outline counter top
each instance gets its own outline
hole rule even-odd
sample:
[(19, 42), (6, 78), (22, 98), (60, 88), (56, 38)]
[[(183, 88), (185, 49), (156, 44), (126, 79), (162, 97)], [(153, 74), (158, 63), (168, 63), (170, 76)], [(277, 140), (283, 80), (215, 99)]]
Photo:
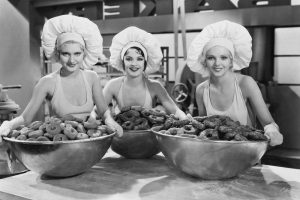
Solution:
[(233, 200), (276, 199), (293, 200), (300, 199), (300, 170), (266, 165), (258, 166), (253, 167), (242, 174), (235, 178), (223, 180), (204, 180), (191, 177), (180, 172), (167, 163), (161, 153), (150, 159), (127, 159), (123, 158), (109, 150), (101, 161), (92, 168), (81, 175), (60, 179), (56, 179), (43, 176), (30, 171), (25, 173), (0, 179), (0, 199), (13, 200), (24, 200), (28, 199), (47, 200), (84, 200), (98, 199), (105, 200), (137, 200), (141, 199), (150, 200), (158, 200), (162, 199), (169, 200), (192, 200), (196, 199), (215, 200), (222, 200), (229, 199)]

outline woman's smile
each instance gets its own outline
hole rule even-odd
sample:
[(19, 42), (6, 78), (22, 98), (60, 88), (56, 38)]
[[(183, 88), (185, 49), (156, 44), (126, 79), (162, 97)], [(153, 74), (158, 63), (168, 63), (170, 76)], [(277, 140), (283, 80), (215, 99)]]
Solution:
[(132, 66), (134, 67), (130, 67), (129, 69), (134, 72), (138, 71), (140, 68), (138, 67)]

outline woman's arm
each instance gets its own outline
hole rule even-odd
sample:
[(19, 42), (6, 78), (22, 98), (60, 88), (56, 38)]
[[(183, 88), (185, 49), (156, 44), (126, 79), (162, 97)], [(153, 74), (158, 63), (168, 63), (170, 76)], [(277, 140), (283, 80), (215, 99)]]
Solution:
[[(105, 86), (103, 90), (103, 94), (105, 101), (107, 104), (107, 105), (112, 102), (112, 101), (114, 94), (114, 85), (117, 84), (116, 79), (112, 79), (108, 81)], [(95, 120), (98, 115), (99, 114), (97, 110), (96, 105), (91, 113), (90, 117), (94, 118)], [(101, 83), (100, 85), (100, 89), (102, 89)]]
[(97, 74), (93, 74), (92, 79), (93, 80), (92, 89), (93, 99), (95, 103), (97, 110), (98, 114), (101, 116), (107, 111), (108, 107), (108, 105), (106, 101), (105, 100), (103, 93), (102, 87), (100, 81), (100, 79)]
[(188, 118), (184, 112), (180, 110), (176, 104), (167, 92), (165, 88), (157, 81), (149, 81), (151, 85), (151, 88), (154, 93), (162, 104), (163, 106), (168, 112), (173, 114), (180, 119), (186, 119)]
[(107, 103), (111, 103), (114, 97), (116, 92), (116, 88), (119, 88), (120, 86), (120, 78), (114, 78), (116, 79), (112, 79), (107, 82), (103, 90), (104, 97)]
[[(43, 101), (46, 97), (51, 92), (53, 87), (52, 80), (50, 77), (46, 76), (42, 78), (41, 78), (35, 87), (34, 86), (33, 94), (30, 100), (25, 109), (21, 115), (15, 118), (10, 121), (4, 121), (0, 128), (0, 135), (5, 136), (12, 130), (23, 124), (27, 125), (28, 124), (32, 121), (35, 115), (42, 104)], [(1, 136), (0, 138), (0, 143), (1, 141)]]
[(93, 98), (97, 108), (99, 115), (103, 117), (106, 125), (113, 129), (117, 131), (118, 136), (122, 136), (123, 134), (123, 130), (121, 126), (116, 122), (115, 121), (112, 117), (105, 99), (103, 93), (101, 84), (97, 74), (96, 73), (93, 77), (93, 84), (92, 88)]
[(55, 82), (53, 82), (53, 78), (49, 76), (44, 76), (46, 77), (42, 77), (34, 88), (32, 97), (25, 109), (21, 115), (23, 116), (25, 123), (26, 124), (30, 123), (33, 119), (38, 110), (47, 96), (48, 94), (52, 94), (54, 88)]
[(198, 110), (198, 115), (201, 116), (206, 116), (207, 114), (203, 100), (204, 84), (204, 83), (200, 84), (199, 84), (196, 89), (196, 93), (195, 96), (197, 104)]
[(278, 126), (274, 121), (265, 103), (260, 90), (257, 84), (252, 77), (247, 76), (243, 76), (242, 78), (241, 85), (242, 91), (245, 96), (249, 101), (254, 110), (254, 111), (263, 127), (264, 127), (265, 134), (270, 140), (270, 145), (273, 146), (282, 144), (283, 140), (283, 136), (282, 135), (279, 131), (279, 127)]
[(248, 76), (243, 76), (241, 82), (241, 87), (244, 98), (246, 98), (249, 102), (259, 120), (262, 125), (263, 126), (264, 126), (273, 122), (275, 121), (273, 119), (262, 96), (262, 94), (257, 84), (252, 77)]

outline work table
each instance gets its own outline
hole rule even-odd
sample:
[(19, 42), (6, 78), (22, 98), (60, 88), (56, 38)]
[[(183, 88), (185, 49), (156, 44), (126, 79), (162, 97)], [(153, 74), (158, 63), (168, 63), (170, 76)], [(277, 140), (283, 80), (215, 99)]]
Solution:
[(300, 170), (266, 165), (255, 166), (235, 178), (223, 180), (205, 180), (191, 177), (178, 171), (167, 162), (161, 153), (150, 159), (126, 159), (109, 150), (100, 162), (92, 168), (84, 173), (73, 177), (58, 179), (46, 177), (30, 171), (25, 173), (0, 179), (0, 199), (13, 200), (24, 200), (28, 199), (47, 200), (65, 200), (74, 199), (81, 200), (85, 199), (121, 200), (125, 199), (134, 200), (143, 199), (152, 200), (191, 200), (195, 199), (216, 200), (234, 199), (238, 200), (247, 199), (276, 199), (293, 200), (300, 199)]

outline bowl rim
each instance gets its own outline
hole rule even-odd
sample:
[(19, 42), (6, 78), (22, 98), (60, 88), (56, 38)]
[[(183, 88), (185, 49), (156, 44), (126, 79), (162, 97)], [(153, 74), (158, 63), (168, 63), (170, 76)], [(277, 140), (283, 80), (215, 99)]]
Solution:
[(231, 144), (235, 144), (252, 143), (264, 143), (268, 144), (270, 142), (268, 141), (238, 141), (230, 140), (232, 141), (224, 140), (212, 140), (206, 139), (208, 140), (202, 139), (188, 137), (184, 137), (175, 135), (169, 135), (161, 133), (152, 129), (150, 130), (157, 135), (165, 137), (175, 138), (186, 139), (198, 142), (209, 143), (214, 143)]
[(134, 133), (147, 132), (152, 132), (152, 130), (150, 129), (146, 129), (144, 130), (123, 130), (123, 133), (126, 133), (124, 132), (129, 133)]
[(38, 145), (43, 144), (51, 145), (62, 144), (82, 143), (93, 141), (96, 141), (111, 137), (115, 136), (116, 132), (114, 132), (108, 135), (93, 138), (89, 138), (76, 140), (56, 141), (34, 141), (20, 140), (14, 139), (7, 137), (3, 137), (4, 140), (9, 142), (25, 144), (34, 144)]

